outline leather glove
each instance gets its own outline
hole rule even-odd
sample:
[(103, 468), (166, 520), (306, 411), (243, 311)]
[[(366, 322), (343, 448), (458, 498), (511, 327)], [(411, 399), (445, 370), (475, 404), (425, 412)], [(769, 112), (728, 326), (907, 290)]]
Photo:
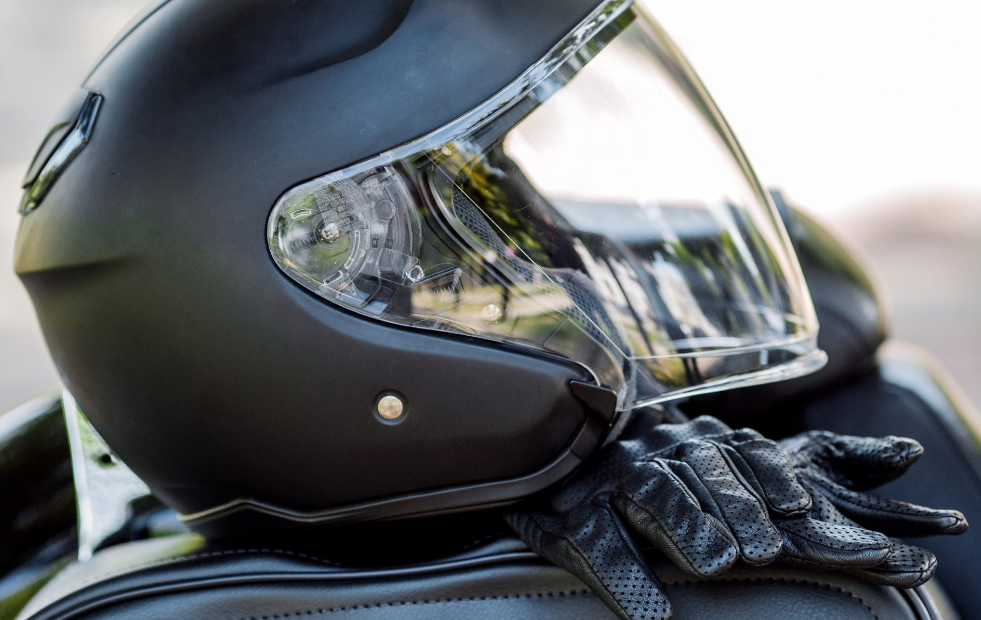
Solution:
[[(635, 532), (688, 573), (708, 577), (720, 575), (738, 561), (762, 566), (779, 558), (812, 566), (861, 569), (883, 563), (891, 553), (892, 543), (886, 536), (834, 518), (832, 522), (823, 521), (827, 511), (816, 510), (808, 492), (798, 480), (786, 454), (775, 443), (750, 430), (733, 431), (717, 419), (706, 416), (686, 423), (653, 427), (639, 438), (612, 443), (560, 490), (535, 505), (524, 506), (506, 515), (511, 526), (535, 552), (576, 575), (622, 618), (659, 620), (671, 617), (671, 607), (656, 576), (649, 569), (638, 548)], [(803, 460), (804, 451), (794, 453)]]
[[(891, 536), (914, 537), (961, 534), (967, 530), (968, 524), (962, 513), (952, 510), (936, 510), (900, 501), (873, 496), (862, 492), (900, 477), (923, 453), (923, 447), (915, 440), (891, 436), (880, 438), (873, 438), (837, 435), (826, 431), (813, 431), (783, 440), (779, 443), (789, 456), (799, 480), (814, 501), (809, 516), (824, 523), (852, 527), (859, 524)], [(931, 578), (937, 567), (936, 557), (927, 550), (892, 539), (890, 551), (884, 561), (871, 567), (846, 569), (866, 581), (905, 588), (917, 587)]]

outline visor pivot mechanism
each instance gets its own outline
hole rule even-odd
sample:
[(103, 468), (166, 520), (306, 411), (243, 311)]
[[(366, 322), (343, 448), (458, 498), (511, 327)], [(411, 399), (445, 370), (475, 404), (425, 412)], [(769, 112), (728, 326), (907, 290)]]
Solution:
[(613, 422), (617, 407), (617, 392), (607, 387), (579, 381), (570, 381), (570, 387), (573, 395), (583, 403), (588, 409), (597, 414), (607, 423)]

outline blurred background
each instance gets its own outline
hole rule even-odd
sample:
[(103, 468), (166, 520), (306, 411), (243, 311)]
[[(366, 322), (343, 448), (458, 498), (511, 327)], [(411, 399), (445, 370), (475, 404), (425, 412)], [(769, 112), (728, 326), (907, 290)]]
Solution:
[[(771, 0), (651, 0), (647, 4), (692, 61), (735, 130), (765, 184), (782, 188), (790, 199), (841, 230), (863, 248), (879, 271), (893, 303), (893, 334), (900, 338), (926, 347), (939, 357), (975, 403), (981, 403), (981, 90), (981, 3), (976, 0), (936, 0), (930, 3), (877, 0), (826, 0), (819, 5)], [(143, 0), (0, 0), (0, 401), (0, 412), (57, 380), (26, 296), (12, 272), (12, 256), (21, 178), (54, 113), (113, 36), (144, 4)]]

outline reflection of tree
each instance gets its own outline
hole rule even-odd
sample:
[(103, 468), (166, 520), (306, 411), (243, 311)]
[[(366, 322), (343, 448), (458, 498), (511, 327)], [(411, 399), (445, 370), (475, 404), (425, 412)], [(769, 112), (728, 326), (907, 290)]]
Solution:
[(530, 192), (521, 187), (521, 175), (515, 164), (508, 159), (497, 149), (484, 156), (475, 158), (465, 166), (457, 177), (461, 189), (499, 230), (500, 236), (512, 258), (518, 256), (541, 267), (553, 267), (559, 249), (556, 243), (555, 217), (548, 213), (542, 214), (546, 203), (537, 192)]

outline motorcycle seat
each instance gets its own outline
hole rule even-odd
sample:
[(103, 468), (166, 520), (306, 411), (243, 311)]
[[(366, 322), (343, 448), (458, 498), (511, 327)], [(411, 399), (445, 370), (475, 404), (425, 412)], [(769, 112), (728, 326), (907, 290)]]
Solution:
[[(461, 546), (456, 552), (396, 567), (342, 562), (325, 554), (314, 554), (289, 545), (246, 545), (209, 543), (192, 534), (120, 544), (100, 551), (86, 563), (73, 563), (53, 578), (18, 616), (18, 620), (108, 620), (136, 618), (143, 620), (242, 620), (312, 618), (347, 618), (360, 620), (411, 619), (559, 619), (612, 618), (616, 617), (573, 576), (537, 558), (518, 540), (501, 532)], [(855, 620), (897, 619), (936, 620), (953, 618), (943, 610), (943, 595), (935, 584), (908, 591), (866, 584), (840, 572), (812, 572), (781, 565), (759, 568), (736, 568), (720, 579), (708, 580), (693, 577), (659, 562), (655, 566), (675, 606), (675, 620), (736, 620), (765, 618)]]

